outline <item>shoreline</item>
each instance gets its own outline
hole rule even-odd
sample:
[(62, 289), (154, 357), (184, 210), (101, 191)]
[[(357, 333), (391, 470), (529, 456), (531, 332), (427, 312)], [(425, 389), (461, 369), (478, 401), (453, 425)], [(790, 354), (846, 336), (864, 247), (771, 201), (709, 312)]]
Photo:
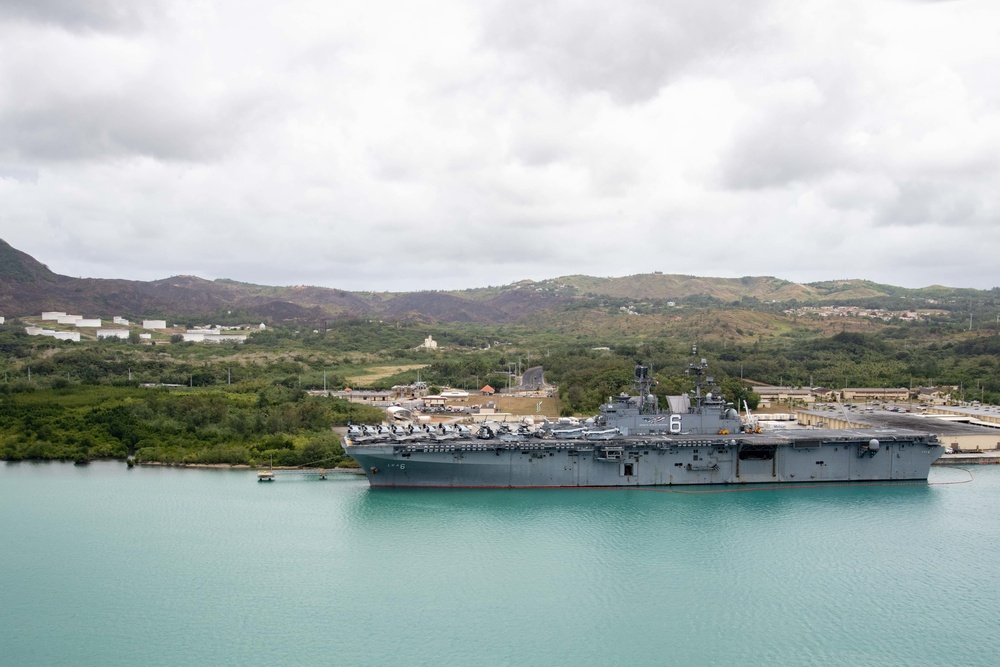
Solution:
[[(207, 463), (186, 463), (151, 461), (140, 462), (135, 461), (134, 466), (153, 467), (165, 467), (215, 469), (246, 470), (300, 470), (305, 471), (322, 469), (319, 467), (279, 466), (251, 466), (247, 464)], [(76, 464), (72, 459), (22, 459), (14, 460), (0, 459), (0, 463), (7, 464), (13, 464), (26, 463), (30, 464), (49, 463)], [(113, 458), (99, 458), (86, 461), (85, 464), (96, 463), (120, 463), (127, 465), (126, 460)], [(362, 473), (361, 468), (331, 466), (323, 469), (330, 471), (355, 471)]]
[(152, 461), (148, 462), (136, 462), (136, 466), (165, 467), (180, 467), (214, 469), (251, 470), (279, 470), (294, 471), (299, 470), (303, 471), (318, 470), (322, 469), (330, 471), (352, 471), (356, 470), (361, 473), (361, 468), (345, 467), (337, 467), (333, 466), (324, 468), (318, 466), (312, 467), (288, 466), (251, 466), (247, 464), (203, 463), (181, 463), (159, 462)]

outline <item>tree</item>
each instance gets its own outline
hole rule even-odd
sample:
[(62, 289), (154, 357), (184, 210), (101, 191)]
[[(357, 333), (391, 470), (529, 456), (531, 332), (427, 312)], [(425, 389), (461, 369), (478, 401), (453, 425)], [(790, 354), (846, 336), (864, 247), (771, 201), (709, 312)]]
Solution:
[(738, 378), (732, 377), (723, 381), (721, 385), (726, 397), (732, 400), (737, 409), (742, 409), (744, 401), (752, 411), (758, 407), (760, 396), (749, 388), (743, 381)]

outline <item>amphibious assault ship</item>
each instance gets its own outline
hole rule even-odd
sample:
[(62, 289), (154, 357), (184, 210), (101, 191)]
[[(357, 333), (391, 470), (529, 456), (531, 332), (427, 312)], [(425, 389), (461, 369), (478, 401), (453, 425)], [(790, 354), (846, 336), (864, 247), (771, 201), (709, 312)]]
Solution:
[(926, 480), (932, 463), (945, 452), (935, 435), (908, 430), (864, 428), (841, 430), (793, 429), (763, 433), (751, 422), (744, 422), (735, 407), (713, 392), (701, 393), (708, 362), (689, 364), (688, 371), (696, 376), (696, 389), (689, 394), (669, 397), (663, 410), (651, 390), (654, 383), (646, 366), (637, 365), (634, 376), (635, 393), (610, 397), (600, 408), (599, 415), (580, 424), (566, 423), (519, 424), (487, 423), (478, 426), (350, 425), (344, 450), (360, 464), (372, 487), (445, 487), (488, 488), (593, 487)]

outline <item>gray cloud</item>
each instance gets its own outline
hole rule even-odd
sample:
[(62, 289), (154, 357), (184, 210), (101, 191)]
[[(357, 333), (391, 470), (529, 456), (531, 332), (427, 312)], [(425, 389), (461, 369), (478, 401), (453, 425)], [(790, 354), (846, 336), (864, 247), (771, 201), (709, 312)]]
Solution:
[(40, 163), (49, 161), (111, 159), (136, 156), (167, 160), (196, 161), (214, 160), (227, 153), (244, 133), (256, 115), (274, 111), (274, 93), (240, 77), (230, 78), (216, 67), (205, 68), (203, 61), (209, 54), (176, 52), (173, 38), (133, 35), (112, 37), (56, 32), (36, 27), (0, 25), (0, 84), (9, 94), (0, 94), (0, 156)]
[(678, 0), (640, 0), (611, 6), (603, 3), (562, 0), (541, 3), (530, 0), (499, 0), (485, 16), (482, 39), (485, 46), (500, 50), (505, 58), (514, 58), (519, 69), (517, 76), (536, 78), (571, 92), (606, 92), (622, 103), (633, 103), (650, 98), (693, 63), (702, 59), (733, 54), (743, 47), (759, 40), (766, 27), (758, 19), (766, 0), (753, 0), (735, 3), (712, 0), (694, 3)]
[(995, 191), (991, 188), (985, 192), (970, 184), (959, 182), (944, 182), (927, 179), (913, 179), (898, 184), (897, 193), (876, 213), (874, 223), (881, 226), (893, 226), (914, 227), (928, 225), (938, 225), (951, 228), (988, 226), (993, 227), (1000, 225), (1000, 209)]
[(806, 57), (796, 60), (792, 55), (796, 49), (790, 37), (786, 37), (774, 53), (764, 57), (771, 67), (762, 71), (743, 72), (739, 83), (741, 95), (739, 102), (746, 107), (734, 127), (727, 147), (720, 152), (719, 173), (723, 185), (728, 188), (749, 189), (783, 187), (792, 182), (809, 182), (835, 171), (856, 169), (861, 161), (850, 143), (851, 135), (863, 129), (866, 120), (862, 111), (867, 104), (866, 73), (846, 55), (831, 63)]
[(128, 91), (121, 94), (79, 98), (68, 100), (50, 99), (45, 107), (0, 113), (0, 136), (7, 137), (0, 144), (7, 152), (29, 160), (73, 160), (131, 156), (144, 156), (167, 160), (201, 160), (214, 159), (225, 153), (239, 135), (240, 124), (247, 110), (241, 103), (231, 101), (219, 107), (199, 108), (175, 106), (169, 90), (149, 95)]
[(89, 30), (102, 31), (135, 31), (161, 15), (159, 1), (152, 0), (5, 0), (0, 5), (0, 21), (9, 20), (24, 21), (56, 26), (73, 31)]
[(613, 6), (594, 2), (493, 0), (486, 3), (386, 0), (330, 4), (310, 1), (164, 0), (155, 6), (165, 20), (148, 21), (128, 4), (75, 3), (8, 3), (0, 14), (0, 237), (65, 274), (152, 279), (182, 273), (274, 284), (320, 284), (351, 289), (455, 288), (577, 273), (623, 275), (646, 271), (732, 276), (769, 274), (796, 281), (861, 276), (895, 284), (1000, 285), (994, 259), (1000, 240), (995, 184), (1000, 173), (1000, 51), (994, 35), (1000, 6), (980, 0), (952, 4), (862, 0), (822, 3), (763, 0), (742, 3), (621, 0)]
[(0, 179), (9, 179), (26, 183), (37, 183), (39, 174), (38, 169), (27, 165), (9, 164), (0, 163)]
[(841, 138), (833, 133), (834, 129), (826, 125), (822, 119), (803, 112), (780, 113), (751, 123), (739, 131), (723, 161), (723, 182), (726, 187), (735, 189), (750, 188), (781, 187), (793, 181), (808, 180), (843, 166), (845, 157)]

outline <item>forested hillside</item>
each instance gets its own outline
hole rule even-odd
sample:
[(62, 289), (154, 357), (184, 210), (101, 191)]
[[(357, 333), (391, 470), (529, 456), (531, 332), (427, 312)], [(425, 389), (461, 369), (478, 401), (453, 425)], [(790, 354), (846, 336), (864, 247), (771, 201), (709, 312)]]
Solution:
[[(543, 365), (549, 381), (558, 385), (558, 410), (565, 415), (591, 415), (602, 400), (629, 387), (635, 363), (652, 367), (660, 396), (691, 390), (691, 379), (682, 372), (693, 359), (706, 358), (718, 386), (731, 401), (752, 400), (748, 382), (838, 388), (849, 386), (900, 387), (955, 385), (960, 398), (1000, 403), (1000, 292), (934, 286), (911, 290), (856, 279), (802, 285), (772, 277), (710, 278), (653, 273), (617, 278), (573, 276), (451, 292), (357, 293), (318, 287), (273, 287), (181, 276), (150, 282), (74, 278), (57, 275), (35, 259), (0, 242), (0, 367), (0, 457), (9, 460), (58, 458), (76, 460), (133, 455), (138, 461), (296, 465), (347, 462), (331, 426), (380, 419), (379, 411), (308, 393), (309, 389), (384, 388), (417, 380), (475, 390), (486, 384), (505, 388), (518, 368)], [(42, 310), (74, 311), (89, 317), (163, 318), (179, 326), (143, 342), (138, 324), (129, 325), (128, 341), (83, 332), (79, 343), (25, 334), (29, 315), (36, 326)], [(245, 345), (181, 343), (185, 328), (201, 324), (254, 325)], [(438, 349), (420, 348), (427, 335), (437, 341)]]
[(736, 278), (704, 277), (653, 273), (611, 278), (576, 275), (539, 281), (523, 280), (495, 287), (447, 291), (391, 292), (355, 292), (316, 286), (271, 287), (223, 279), (211, 280), (181, 275), (148, 282), (113, 279), (77, 278), (55, 274), (37, 260), (0, 240), (0, 315), (26, 317), (46, 311), (65, 311), (89, 317), (162, 318), (173, 322), (230, 324), (243, 322), (292, 323), (312, 329), (326, 329), (331, 321), (365, 318), (432, 323), (452, 323), (557, 325), (568, 314), (623, 308), (642, 314), (657, 314), (673, 318), (684, 308), (705, 308), (777, 313), (806, 306), (851, 306), (898, 311), (931, 310), (953, 313), (967, 308), (975, 316), (986, 316), (997, 308), (997, 289), (987, 291), (934, 286), (913, 290), (856, 279), (800, 284), (767, 275)]
[[(345, 462), (340, 444), (330, 426), (379, 419), (379, 412), (339, 400), (308, 395), (308, 389), (385, 388), (417, 380), (474, 390), (486, 384), (504, 388), (515, 369), (543, 365), (548, 381), (557, 384), (560, 414), (590, 415), (606, 397), (629, 388), (635, 362), (652, 366), (660, 395), (678, 394), (693, 387), (683, 369), (694, 359), (705, 357), (717, 384), (731, 401), (749, 397), (747, 382), (839, 388), (847, 386), (906, 387), (953, 384), (964, 399), (1000, 403), (1000, 337), (994, 303), (957, 300), (938, 304), (914, 321), (853, 315), (791, 314), (770, 304), (676, 303), (668, 313), (634, 302), (597, 298), (567, 307), (556, 314), (518, 324), (432, 323), (409, 320), (348, 319), (329, 322), (323, 330), (282, 324), (252, 334), (244, 345), (168, 344), (148, 345), (114, 339), (76, 343), (25, 334), (23, 324), (12, 318), (0, 327), (3, 379), (0, 385), (0, 458), (11, 460), (55, 458), (72, 460), (133, 455), (141, 461), (294, 465)], [(439, 343), (436, 351), (417, 348), (429, 334)]]

